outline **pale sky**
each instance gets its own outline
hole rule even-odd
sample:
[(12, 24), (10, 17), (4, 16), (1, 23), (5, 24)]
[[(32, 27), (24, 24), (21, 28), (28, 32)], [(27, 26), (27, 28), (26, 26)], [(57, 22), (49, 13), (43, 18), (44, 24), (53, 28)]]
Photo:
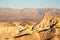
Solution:
[(60, 8), (60, 0), (0, 0), (0, 7), (7, 8), (5, 7), (12, 8), (28, 8), (26, 7), (31, 8)]

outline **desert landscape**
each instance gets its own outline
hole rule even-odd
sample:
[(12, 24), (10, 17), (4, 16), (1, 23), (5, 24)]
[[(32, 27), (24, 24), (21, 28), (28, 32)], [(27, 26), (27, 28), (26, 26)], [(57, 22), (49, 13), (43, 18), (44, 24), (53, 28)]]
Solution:
[(60, 19), (60, 9), (56, 8), (34, 8), (36, 9), (32, 8), (27, 8), (19, 9), (7, 8), (0, 8), (0, 18), (3, 18), (1, 19), (0, 20), (2, 22), (7, 22), (11, 21), (16, 22), (29, 21), (35, 22), (39, 22), (43, 19), (45, 12), (47, 12), (53, 15), (54, 16), (59, 17)]
[(60, 0), (0, 0), (0, 40), (60, 40)]
[[(52, 11), (52, 13), (48, 11), (47, 12), (45, 12), (43, 14), (42, 13), (40, 15), (43, 15), (43, 17), (40, 16), (40, 19), (38, 18), (38, 20), (35, 19), (37, 18), (38, 16), (37, 16), (39, 13), (36, 15), (36, 18), (35, 18), (35, 16), (34, 16), (34, 19), (33, 18), (31, 20), (23, 20), (28, 18), (24, 18), (24, 16), (22, 17), (20, 15), (18, 19), (20, 18), (20, 19), (23, 19), (22, 21), (18, 21), (18, 20), (16, 20), (16, 18), (15, 19), (16, 21), (13, 20), (13, 18), (15, 17), (14, 15), (18, 14), (17, 15), (22, 13), (20, 13), (20, 11), (16, 11), (14, 10), (15, 11), (10, 13), (10, 11), (11, 9), (9, 9), (9, 13), (7, 8), (7, 12), (6, 9), (3, 11), (3, 14), (2, 11), (3, 9), (1, 9), (0, 13), (1, 13), (1, 15), (4, 15), (4, 16), (2, 16), (1, 20), (0, 20), (1, 22), (0, 22), (0, 40), (60, 40), (60, 19), (58, 15), (59, 12), (56, 12), (57, 10), (54, 9), (55, 11)], [(32, 15), (30, 13), (31, 12), (30, 10), (32, 9), (29, 9), (28, 13), (30, 14), (29, 17)], [(10, 16), (9, 14), (12, 14), (15, 13), (14, 15), (11, 15), (11, 20), (9, 20)], [(36, 20), (36, 22), (32, 21), (31, 20)], [(53, 12), (55, 12), (56, 14), (52, 14)], [(4, 18), (5, 18), (5, 21), (3, 21)], [(34, 10), (33, 12), (37, 12)], [(4, 17), (8, 17), (8, 21), (7, 18)], [(4, 14), (4, 13), (7, 13), (7, 14)], [(53, 10), (52, 8), (51, 10)], [(12, 19), (13, 21), (11, 21)], [(26, 9), (25, 12), (26, 12)], [(15, 12), (18, 12), (18, 13)], [(47, 10), (47, 9), (46, 9)], [(34, 13), (33, 13), (34, 14)], [(28, 16), (28, 15), (27, 15)], [(0, 17), (1, 17), (1, 16)], [(9, 16), (9, 17), (8, 16)], [(41, 18), (42, 18), (42, 19)], [(41, 19), (41, 20), (40, 19)], [(2, 21), (1, 20), (2, 20)], [(39, 20), (39, 21), (38, 21)]]

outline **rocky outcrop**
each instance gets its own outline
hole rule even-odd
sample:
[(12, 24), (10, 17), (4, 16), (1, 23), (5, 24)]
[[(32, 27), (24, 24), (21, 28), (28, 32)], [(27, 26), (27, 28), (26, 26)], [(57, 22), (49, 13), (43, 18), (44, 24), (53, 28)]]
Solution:
[[(45, 13), (45, 15), (43, 19), (41, 22), (39, 22), (36, 24), (34, 26), (32, 29), (34, 32), (38, 32), (41, 40), (57, 40), (58, 39), (59, 40), (59, 39), (57, 35), (59, 35), (60, 38), (60, 21), (59, 20), (60, 20), (60, 18), (55, 17), (54, 16), (48, 13)], [(57, 36), (57, 37), (56, 36)], [(54, 38), (54, 39), (53, 38)], [(56, 38), (56, 39), (55, 39)]]
[[(45, 13), (45, 15), (42, 21), (37, 23), (30, 22), (26, 22), (26, 21), (16, 24), (18, 23), (11, 23), (13, 22), (6, 23), (2, 25), (0, 23), (0, 32), (1, 36), (0, 34), (0, 40), (6, 40), (7, 37), (9, 40), (59, 40), (60, 34), (60, 18), (55, 17), (49, 13)], [(4, 26), (3, 27), (3, 25), (4, 25)]]
[(60, 24), (59, 19), (60, 18), (57, 18), (48, 13), (45, 13), (45, 15), (42, 21), (37, 23), (33, 28), (35, 29), (33, 30), (38, 30), (36, 31), (40, 30), (53, 28), (60, 27), (58, 25)]

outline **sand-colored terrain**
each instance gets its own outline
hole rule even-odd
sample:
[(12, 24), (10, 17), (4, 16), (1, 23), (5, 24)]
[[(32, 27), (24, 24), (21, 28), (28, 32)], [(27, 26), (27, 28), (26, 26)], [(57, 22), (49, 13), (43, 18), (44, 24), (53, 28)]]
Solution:
[(45, 15), (42, 21), (37, 23), (32, 22), (28, 21), (26, 21), (18, 23), (10, 22), (12, 21), (5, 23), (0, 23), (0, 40), (60, 40), (60, 18), (54, 17), (53, 15), (46, 13), (45, 14)]

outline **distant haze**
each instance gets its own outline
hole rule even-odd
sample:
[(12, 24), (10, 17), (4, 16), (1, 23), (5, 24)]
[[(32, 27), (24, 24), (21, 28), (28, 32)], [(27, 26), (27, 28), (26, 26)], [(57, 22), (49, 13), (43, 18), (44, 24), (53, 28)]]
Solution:
[(43, 8), (39, 9), (41, 8), (37, 8), (33, 9), (35, 8), (30, 8), (18, 9), (5, 8), (0, 8), (0, 22), (5, 22), (12, 21), (17, 22), (28, 21), (39, 22), (43, 19), (45, 11), (46, 12), (48, 12), (57, 17), (60, 17), (60, 9), (54, 8)]

